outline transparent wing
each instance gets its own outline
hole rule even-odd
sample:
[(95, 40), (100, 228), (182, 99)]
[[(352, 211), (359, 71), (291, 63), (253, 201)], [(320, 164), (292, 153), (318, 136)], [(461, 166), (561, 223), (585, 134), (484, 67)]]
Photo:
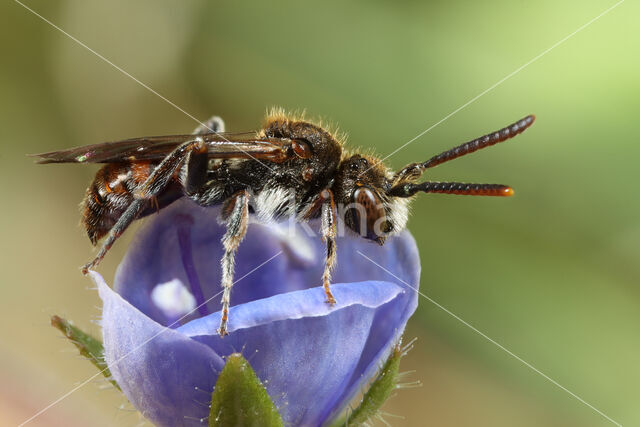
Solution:
[(111, 163), (160, 160), (181, 144), (201, 138), (208, 145), (209, 157), (214, 158), (252, 158), (276, 161), (281, 161), (287, 158), (290, 152), (291, 140), (284, 138), (258, 138), (254, 132), (249, 133), (212, 133), (200, 135), (178, 135), (143, 137), (71, 148), (70, 149), (31, 155), (36, 158), (38, 163)]

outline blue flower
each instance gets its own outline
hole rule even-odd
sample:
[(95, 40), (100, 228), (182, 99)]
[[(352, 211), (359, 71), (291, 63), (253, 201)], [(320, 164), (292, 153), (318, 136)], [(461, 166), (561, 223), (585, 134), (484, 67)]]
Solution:
[[(392, 238), (382, 247), (360, 238), (338, 238), (338, 261), (332, 287), (337, 303), (334, 307), (327, 306), (321, 284), (324, 249), (319, 237), (309, 237), (301, 226), (252, 224), (238, 252), (228, 336), (221, 339), (216, 332), (220, 319), (219, 290), (222, 227), (216, 222), (217, 209), (199, 207), (187, 200), (180, 200), (153, 216), (138, 235), (118, 269), (112, 291), (98, 273), (92, 273), (104, 304), (102, 322), (106, 360), (113, 376), (133, 405), (149, 420), (161, 426), (202, 425), (200, 420), (208, 417), (208, 405), (225, 357), (234, 352), (242, 352), (261, 379), (287, 425), (321, 425), (333, 419), (375, 374), (401, 336), (408, 319), (417, 307), (417, 293), (402, 282), (418, 286), (420, 265), (415, 241), (407, 231)], [(393, 276), (362, 256), (359, 251), (389, 271)], [(208, 299), (212, 300), (185, 317), (187, 313)]]

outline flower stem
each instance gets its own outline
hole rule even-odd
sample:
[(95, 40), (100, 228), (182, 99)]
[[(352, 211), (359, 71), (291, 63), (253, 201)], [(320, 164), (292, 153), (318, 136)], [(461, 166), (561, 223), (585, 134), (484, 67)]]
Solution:
[(104, 349), (101, 341), (84, 332), (66, 320), (56, 315), (51, 317), (51, 325), (64, 334), (66, 338), (70, 340), (78, 349), (81, 355), (85, 357), (100, 370), (105, 377), (119, 390), (121, 389), (112, 377), (110, 372), (104, 359)]

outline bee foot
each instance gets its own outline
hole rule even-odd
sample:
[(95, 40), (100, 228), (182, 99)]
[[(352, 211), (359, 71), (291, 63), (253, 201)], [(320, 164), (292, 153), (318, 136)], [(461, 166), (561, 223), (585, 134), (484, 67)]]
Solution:
[(327, 300), (326, 298), (325, 303), (330, 304), (328, 305), (333, 306), (337, 303), (336, 302), (335, 298), (331, 295), (327, 295)]

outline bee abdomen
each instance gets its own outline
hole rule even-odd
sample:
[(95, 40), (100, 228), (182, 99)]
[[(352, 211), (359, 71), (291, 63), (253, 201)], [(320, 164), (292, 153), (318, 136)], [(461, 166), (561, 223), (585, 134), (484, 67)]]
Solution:
[(86, 230), (90, 241), (95, 245), (102, 237), (106, 235), (126, 209), (134, 200), (133, 192), (138, 185), (146, 180), (152, 169), (149, 163), (124, 164), (108, 164), (98, 171), (94, 180), (88, 188), (82, 207), (82, 223)]

